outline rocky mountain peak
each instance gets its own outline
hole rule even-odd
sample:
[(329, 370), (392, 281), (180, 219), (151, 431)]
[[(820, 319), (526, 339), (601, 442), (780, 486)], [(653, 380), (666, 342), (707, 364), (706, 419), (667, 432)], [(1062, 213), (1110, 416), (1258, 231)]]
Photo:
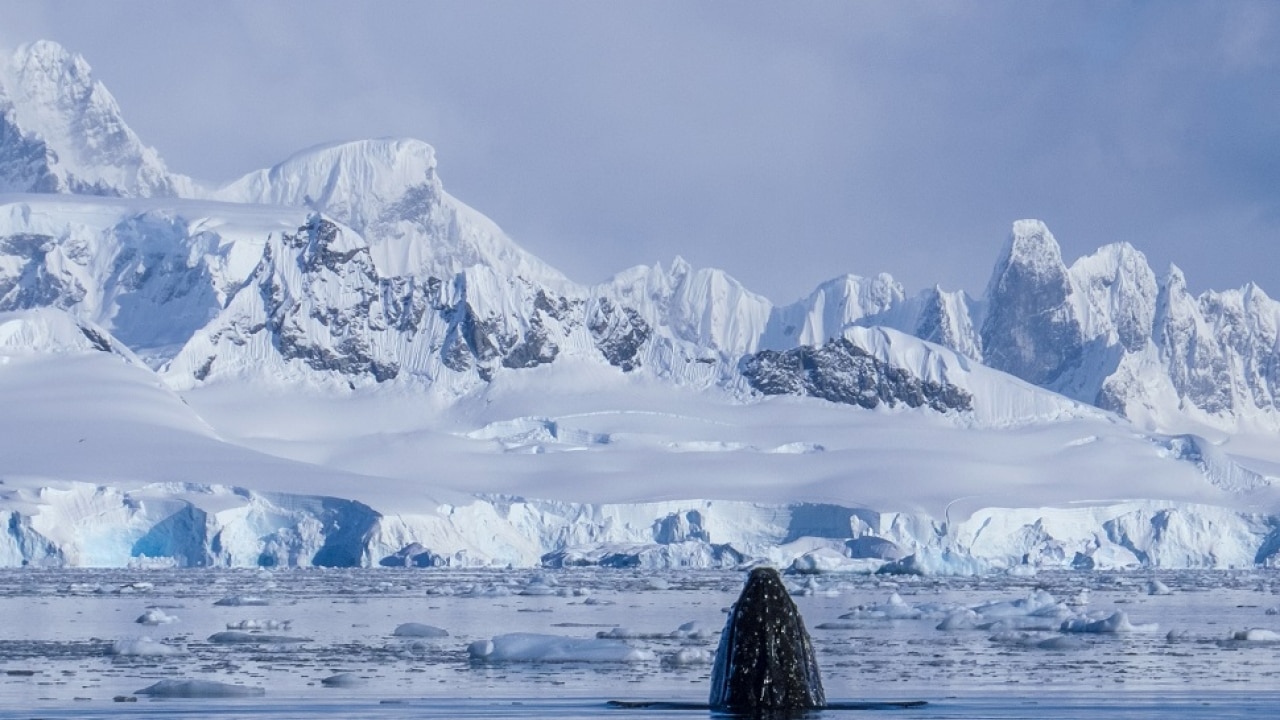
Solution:
[(116, 100), (101, 82), (95, 80), (86, 59), (51, 41), (38, 41), (18, 47), (0, 71), (4, 118), (0, 131), (5, 147), (0, 153), (0, 178), (10, 186), (5, 189), (27, 192), (50, 192), (137, 197), (192, 195), (194, 190), (189, 179), (169, 173), (156, 151), (144, 145), (124, 120)]

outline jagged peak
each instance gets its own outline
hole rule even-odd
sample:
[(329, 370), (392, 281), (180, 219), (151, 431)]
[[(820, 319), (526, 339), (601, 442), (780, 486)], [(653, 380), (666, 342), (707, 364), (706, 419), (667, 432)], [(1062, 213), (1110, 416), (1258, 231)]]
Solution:
[(7, 99), (6, 113), (23, 137), (36, 138), (51, 152), (44, 161), (60, 180), (31, 190), (145, 197), (158, 196), (191, 196), (197, 193), (189, 178), (169, 173), (156, 151), (143, 143), (124, 121), (116, 100), (103, 84), (94, 79), (91, 67), (83, 57), (52, 41), (42, 40), (19, 46), (0, 70), (0, 84)]
[(1005, 265), (1015, 262), (1026, 265), (1039, 266), (1063, 265), (1061, 249), (1053, 235), (1043, 221), (1031, 219), (1015, 221), (1001, 256), (1002, 262), (998, 265)]
[(1175, 264), (1171, 262), (1168, 266), (1166, 273), (1161, 283), (1161, 289), (1186, 291), (1186, 281), (1184, 272)]

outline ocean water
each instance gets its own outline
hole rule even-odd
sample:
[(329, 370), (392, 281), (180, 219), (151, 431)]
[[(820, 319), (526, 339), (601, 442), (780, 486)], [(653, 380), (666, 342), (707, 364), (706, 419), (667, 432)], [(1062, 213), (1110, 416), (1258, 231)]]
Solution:
[[(746, 575), (742, 572), (577, 570), (543, 572), (502, 570), (13, 570), (0, 571), (0, 718), (315, 718), (617, 718), (708, 717), (709, 712), (607, 708), (608, 699), (704, 702), (718, 633)], [(1259, 570), (1146, 574), (1044, 573), (1034, 577), (908, 578), (849, 576), (789, 577), (793, 595), (811, 631), (829, 700), (927, 700), (923, 709), (818, 712), (811, 717), (980, 718), (1272, 717), (1280, 703), (1280, 613), (1280, 573)], [(588, 639), (609, 631), (648, 653), (640, 662), (480, 662), (467, 653), (469, 644), (516, 631)], [(1013, 614), (991, 626), (996, 611), (961, 629), (938, 630), (939, 623), (960, 609), (1021, 600), (1037, 593), (1073, 604), (1031, 617)], [(152, 698), (137, 692), (163, 680), (201, 680), (262, 689), (261, 697)], [(1056, 630), (1065, 612), (1099, 618), (1125, 612), (1129, 632), (1064, 635)], [(444, 628), (447, 638), (394, 637), (396, 626), (412, 622)], [(149, 609), (175, 620), (151, 627), (134, 622)], [(245, 628), (235, 644), (214, 640), (230, 626)], [(321, 682), (341, 672), (352, 681), (335, 688)]]

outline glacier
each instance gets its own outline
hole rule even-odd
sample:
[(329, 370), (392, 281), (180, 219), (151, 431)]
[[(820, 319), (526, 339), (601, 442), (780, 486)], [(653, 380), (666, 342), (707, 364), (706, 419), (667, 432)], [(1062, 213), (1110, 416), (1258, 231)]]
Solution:
[(320, 145), (215, 189), (173, 173), (133, 132), (84, 59), (46, 40), (21, 47), (0, 67), (0, 404), (0, 513), (7, 515), (0, 565), (119, 567), (142, 562), (186, 566), (512, 566), (717, 567), (764, 561), (783, 566), (912, 572), (1022, 572), (1024, 568), (1222, 568), (1274, 564), (1279, 545), (1280, 305), (1255, 286), (1192, 296), (1178, 267), (1159, 278), (1138, 249), (1118, 242), (1068, 264), (1048, 227), (1038, 220), (1014, 221), (982, 298), (935, 286), (912, 295), (888, 274), (835, 276), (795, 303), (775, 304), (722, 271), (675, 260), (627, 269), (595, 285), (575, 282), (519, 246), (492, 221), (444, 191), (432, 145), (390, 137)]

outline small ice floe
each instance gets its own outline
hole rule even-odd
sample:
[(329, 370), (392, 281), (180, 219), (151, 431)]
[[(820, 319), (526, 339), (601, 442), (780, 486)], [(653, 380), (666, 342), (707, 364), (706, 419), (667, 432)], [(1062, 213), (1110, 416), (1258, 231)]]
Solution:
[(1147, 584), (1147, 594), (1153, 596), (1164, 596), (1173, 594), (1173, 591), (1164, 583), (1157, 579), (1152, 579)]
[(1280, 633), (1271, 630), (1258, 628), (1250, 628), (1245, 630), (1232, 632), (1231, 640), (1239, 642), (1262, 643), (1280, 643)]
[(514, 594), (510, 588), (504, 585), (496, 584), (475, 584), (459, 594), (468, 597), (489, 599), (494, 598), (508, 597)]
[(255, 631), (286, 631), (291, 629), (292, 620), (278, 620), (268, 619), (264, 620), (250, 619), (244, 619), (233, 623), (226, 623), (226, 630)]
[(79, 595), (98, 594), (102, 594), (106, 591), (101, 584), (93, 583), (70, 583), (67, 587), (59, 591), (64, 594)]
[(558, 582), (552, 577), (548, 575), (539, 574), (532, 577), (526, 585), (517, 594), (523, 596), (554, 596), (562, 593), (562, 589), (558, 587)]
[(1088, 587), (1083, 588), (1065, 603), (1070, 607), (1079, 607), (1088, 606), (1090, 599), (1090, 591)]
[(221, 598), (213, 603), (216, 606), (230, 606), (234, 607), (247, 606), (266, 606), (270, 604), (268, 600), (260, 596), (242, 595), (233, 595)]
[(898, 593), (894, 591), (885, 603), (879, 603), (868, 606), (861, 606), (848, 613), (838, 616), (843, 620), (908, 620), (921, 618), (925, 614), (922, 610), (907, 603)]
[(113, 643), (109, 653), (116, 656), (140, 656), (161, 657), (182, 654), (183, 648), (152, 640), (148, 636), (139, 638), (118, 640)]
[(138, 695), (148, 695), (154, 697), (177, 698), (226, 698), (263, 696), (265, 692), (264, 688), (230, 684), (206, 680), (166, 679), (134, 692)]
[(979, 624), (980, 617), (977, 613), (967, 608), (965, 608), (948, 614), (936, 627), (937, 630), (944, 631), (952, 631), (974, 629)]
[(135, 620), (135, 623), (152, 626), (173, 623), (178, 620), (178, 616), (169, 615), (159, 608), (148, 608), (144, 613)]
[(655, 640), (662, 639), (704, 639), (709, 637), (709, 632), (697, 623), (693, 621), (682, 624), (677, 630), (670, 632), (640, 632), (619, 626), (606, 631), (597, 632), (597, 638), (618, 640), (635, 639)]
[(1269, 616), (1273, 616), (1280, 615), (1280, 607), (1270, 607), (1265, 610), (1265, 614)]
[(1078, 633), (1097, 633), (1102, 634), (1140, 632), (1154, 632), (1158, 630), (1158, 624), (1154, 623), (1133, 625), (1124, 611), (1117, 611), (1107, 617), (1092, 619), (1088, 617), (1074, 618), (1063, 621), (1060, 627), (1061, 632)]
[(447, 637), (450, 634), (445, 630), (438, 627), (420, 623), (411, 622), (398, 625), (394, 630), (392, 635), (398, 637), (431, 638)]
[(823, 547), (805, 553), (794, 559), (787, 569), (787, 573), (805, 575), (840, 573), (861, 574), (867, 575), (876, 573), (886, 562), (879, 558), (853, 558), (836, 549)]
[(368, 682), (365, 679), (351, 672), (341, 672), (321, 679), (320, 684), (325, 687), (342, 688), (360, 687)]
[(584, 639), (532, 633), (512, 633), (474, 642), (467, 648), (471, 660), (490, 662), (572, 662), (595, 663), (632, 663), (652, 661), (657, 656), (651, 651), (638, 649), (619, 641), (607, 639)]
[(1043, 590), (1036, 590), (1025, 597), (1009, 601), (995, 601), (974, 606), (972, 610), (984, 618), (990, 620), (1002, 618), (1024, 617), (1060, 618), (1070, 615), (1071, 611), (1051, 594)]
[(713, 655), (709, 650), (697, 648), (682, 648), (672, 653), (663, 655), (660, 663), (665, 666), (680, 667), (703, 665), (711, 663), (713, 659)]
[(123, 584), (112, 590), (112, 594), (129, 594), (150, 592), (154, 590), (154, 584), (150, 582), (135, 582)]
[(1190, 639), (1190, 633), (1186, 630), (1171, 629), (1166, 635), (1166, 642), (1171, 643), (1183, 641)]
[(312, 642), (311, 638), (299, 637), (262, 633), (235, 631), (216, 632), (208, 638), (208, 642), (215, 644), (270, 644), (274, 645), (297, 644)]
[(1033, 649), (1057, 651), (1078, 649), (1085, 647), (1085, 643), (1077, 637), (1062, 635), (1056, 635), (1048, 636), (1041, 634), (1017, 631), (995, 633), (990, 639), (993, 643), (1011, 645)]

